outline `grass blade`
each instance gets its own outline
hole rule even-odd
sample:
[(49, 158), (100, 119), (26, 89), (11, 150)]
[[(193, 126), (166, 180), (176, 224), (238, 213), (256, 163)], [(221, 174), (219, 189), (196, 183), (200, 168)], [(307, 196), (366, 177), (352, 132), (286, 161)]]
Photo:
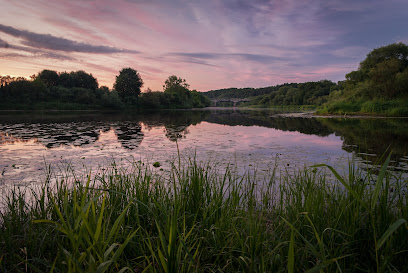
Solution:
[(323, 167), (327, 167), (335, 176), (343, 185), (353, 196), (355, 199), (359, 201), (362, 205), (366, 206), (366, 204), (362, 201), (360, 197), (350, 186), (338, 173), (334, 168), (326, 164), (319, 164), (317, 165), (311, 166), (311, 168)]
[(407, 222), (405, 219), (400, 219), (395, 222), (386, 230), (382, 236), (378, 241), (377, 246), (377, 250), (381, 248), (381, 247), (386, 241), (398, 228), (398, 227)]
[(379, 174), (377, 180), (374, 191), (372, 196), (371, 205), (371, 210), (373, 210), (378, 199), (382, 185), (382, 183), (387, 171), (387, 168), (389, 164), (391, 156), (391, 152), (382, 166)]
[(291, 235), (289, 247), (288, 256), (288, 272), (290, 273), (294, 273), (294, 260), (295, 262), (294, 253), (294, 247), (295, 243), (294, 236), (294, 231), (295, 230), (291, 229)]

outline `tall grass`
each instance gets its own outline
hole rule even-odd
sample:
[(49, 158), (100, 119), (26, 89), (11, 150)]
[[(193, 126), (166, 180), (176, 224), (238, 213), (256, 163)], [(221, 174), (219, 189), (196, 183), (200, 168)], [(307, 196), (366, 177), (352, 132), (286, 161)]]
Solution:
[[(320, 165), (293, 173), (273, 174), (260, 184), (254, 173), (239, 178), (228, 169), (222, 171), (222, 175), (208, 164), (201, 164), (192, 159), (180, 167), (174, 166), (170, 173), (159, 175), (138, 162), (130, 169), (122, 170), (115, 167), (94, 178), (86, 177), (60, 181), (55, 185), (48, 179), (39, 190), (13, 190), (2, 200), (7, 203), (0, 216), (0, 270), (4, 272), (216, 272), (408, 272), (407, 181), (387, 170), (388, 158), (378, 175), (363, 172), (350, 164), (349, 176), (343, 178), (330, 166)], [(337, 180), (329, 179), (326, 169), (332, 173)], [(29, 201), (26, 197), (28, 193), (33, 196)]]
[(342, 115), (347, 114), (379, 115), (383, 116), (398, 117), (408, 117), (407, 99), (395, 99), (391, 100), (379, 99), (374, 99), (370, 100), (366, 99), (359, 99), (355, 98), (346, 100), (345, 99), (339, 100), (334, 100), (325, 104), (317, 110), (317, 114), (338, 114)]

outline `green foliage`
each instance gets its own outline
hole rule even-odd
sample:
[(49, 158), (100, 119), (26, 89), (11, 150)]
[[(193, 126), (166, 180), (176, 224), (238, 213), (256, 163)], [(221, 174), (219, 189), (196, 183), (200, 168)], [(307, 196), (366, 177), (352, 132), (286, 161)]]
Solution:
[(152, 166), (156, 168), (161, 166), (160, 162), (155, 162), (151, 165), (154, 165)]
[(54, 86), (58, 85), (59, 77), (57, 72), (55, 71), (45, 69), (38, 73), (37, 77), (36, 75), (36, 80), (42, 81), (43, 83), (49, 87), (50, 86)]
[[(363, 113), (405, 116), (407, 111), (405, 106), (408, 98), (408, 46), (402, 43), (385, 46), (372, 50), (360, 64), (359, 69), (351, 72), (346, 75), (346, 80), (342, 93), (329, 96), (328, 103), (319, 110), (322, 113)], [(400, 100), (406, 101), (400, 105)]]
[(13, 78), (9, 76), (1, 77), (0, 96), (0, 109), (22, 109), (26, 110), (53, 109), (68, 110), (111, 109), (115, 110), (127, 108), (157, 109), (190, 108), (195, 107), (199, 108), (209, 106), (211, 102), (199, 92), (189, 90), (186, 81), (171, 75), (166, 82), (167, 92), (150, 92), (143, 93), (139, 100), (140, 88), (144, 84), (139, 74), (133, 69), (129, 68), (124, 68), (118, 75), (114, 86), (116, 90), (110, 90), (105, 86), (98, 88), (98, 81), (92, 75), (82, 71), (58, 73), (50, 70), (43, 70), (36, 76), (32, 77), (36, 80), (30, 81), (23, 78)]
[(189, 86), (184, 79), (179, 78), (176, 76), (170, 76), (165, 82), (165, 86), (163, 84), (164, 92), (154, 92), (149, 89), (148, 88), (147, 92), (142, 93), (138, 102), (139, 106), (143, 108), (152, 109), (177, 109), (200, 108), (210, 106), (210, 100), (200, 93), (195, 90), (189, 91)]
[(296, 83), (285, 83), (285, 84), (267, 87), (259, 88), (231, 88), (216, 90), (212, 90), (207, 92), (203, 92), (203, 94), (207, 97), (211, 99), (236, 98), (244, 98), (260, 96), (262, 95), (269, 94), (276, 91), (280, 88), (285, 86), (294, 87), (296, 88), (298, 84)]
[(181, 78), (174, 75), (170, 76), (165, 81), (165, 85), (164, 83), (163, 88), (164, 92), (181, 92), (181, 90), (189, 90), (189, 84), (186, 83), (186, 80)]
[(47, 180), (39, 189), (12, 188), (3, 198), (4, 206), (0, 214), (0, 271), (6, 272), (123, 272), (127, 270), (135, 272), (288, 272), (406, 272), (408, 268), (406, 261), (408, 227), (406, 222), (408, 215), (406, 188), (408, 180), (389, 171), (391, 158), (387, 157), (379, 170), (371, 169), (364, 171), (351, 162), (347, 177), (340, 175), (333, 167), (324, 165), (331, 173), (324, 172), (317, 166), (291, 173), (285, 172), (276, 177), (274, 170), (261, 184), (253, 173), (239, 178), (229, 168), (217, 173), (211, 164), (198, 164), (195, 159), (186, 159), (179, 167), (173, 166), (169, 172), (160, 176), (136, 162), (125, 169), (118, 169), (115, 164), (92, 179), (71, 173), (56, 181)]
[(234, 88), (211, 91), (209, 91), (202, 94), (211, 99), (250, 98), (251, 102), (245, 102), (240, 104), (245, 106), (264, 107), (289, 106), (303, 106), (307, 105), (314, 106), (321, 105), (327, 101), (327, 96), (333, 91), (340, 89), (343, 83), (336, 84), (328, 80), (322, 80), (318, 82), (311, 82), (286, 84), (254, 89), (255, 88), (246, 88), (240, 89)]
[(297, 105), (295, 106), (304, 105), (320, 105), (327, 101), (327, 96), (334, 90), (338, 89), (338, 85), (328, 80), (323, 80), (318, 82), (309, 82), (293, 85), (288, 85), (282, 86), (277, 90), (268, 94), (260, 96), (254, 97), (248, 105), (255, 105), (265, 107), (282, 106)]
[(174, 75), (170, 76), (166, 80), (164, 86), (163, 84), (164, 93), (168, 94), (169, 99), (171, 105), (179, 105), (183, 106), (180, 108), (190, 108), (192, 107), (190, 97), (191, 99), (191, 96), (189, 88), (189, 84), (187, 84), (185, 79), (180, 78)]
[(31, 81), (24, 80), (12, 82), (5, 87), (1, 88), (0, 91), (1, 103), (30, 103), (38, 101), (46, 98), (48, 94), (48, 91), (44, 83), (40, 81)]
[(120, 71), (118, 76), (116, 76), (116, 80), (113, 87), (118, 93), (120, 97), (124, 100), (128, 100), (130, 104), (133, 103), (135, 98), (137, 98), (141, 92), (141, 88), (143, 85), (143, 81), (137, 71), (131, 68), (125, 68)]
[[(69, 73), (72, 80), (73, 84), (72, 88), (73, 87), (83, 88), (85, 89), (96, 90), (98, 87), (98, 83), (96, 79), (92, 75), (87, 73), (83, 71), (78, 71), (74, 72)], [(64, 86), (61, 82), (60, 85)], [(72, 87), (70, 86), (65, 86), (68, 87)]]
[(394, 43), (389, 45), (380, 47), (375, 49), (368, 53), (366, 59), (360, 63), (359, 71), (363, 73), (367, 74), (380, 63), (390, 60), (397, 60), (401, 61), (401, 65), (404, 67), (408, 67), (408, 46), (402, 43)]
[(98, 88), (98, 83), (96, 79), (92, 75), (85, 72), (81, 70), (79, 71), (68, 73), (67, 72), (57, 73), (56, 71), (48, 70), (43, 70), (36, 75), (38, 76), (34, 76), (35, 81), (40, 81), (44, 83), (47, 87), (58, 86), (62, 86), (66, 88), (71, 88), (75, 87), (88, 89), (95, 90)]

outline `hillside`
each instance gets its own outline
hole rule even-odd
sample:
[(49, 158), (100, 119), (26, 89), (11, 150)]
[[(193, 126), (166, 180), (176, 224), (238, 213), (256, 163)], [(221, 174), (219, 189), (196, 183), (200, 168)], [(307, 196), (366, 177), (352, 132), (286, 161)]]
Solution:
[(366, 58), (361, 62), (357, 71), (353, 71), (345, 75), (346, 80), (337, 83), (327, 80), (323, 80), (315, 82), (295, 83), (289, 83), (261, 88), (230, 88), (210, 91), (201, 93), (210, 99), (243, 98), (250, 99), (250, 102), (241, 103), (240, 106), (262, 107), (301, 106), (308, 105), (318, 107), (318, 114), (359, 114), (393, 116), (408, 116), (408, 46), (402, 43), (396, 43), (377, 48), (368, 53)]
[(230, 88), (215, 90), (208, 91), (206, 92), (202, 92), (202, 94), (211, 99), (239, 98), (241, 99), (244, 98), (248, 98), (262, 95), (269, 94), (278, 90), (282, 87), (287, 86), (297, 86), (297, 83), (285, 83), (285, 84), (273, 86), (258, 88)]
[(389, 45), (374, 49), (367, 56), (360, 64), (358, 70), (347, 73), (343, 88), (331, 93), (328, 98), (328, 102), (321, 107), (318, 111), (319, 113), (338, 114), (363, 114), (393, 116), (408, 116), (408, 46), (402, 43), (395, 43)]
[(202, 94), (211, 99), (242, 98), (249, 98), (250, 102), (240, 104), (245, 106), (262, 107), (293, 106), (311, 105), (316, 106), (322, 105), (326, 101), (329, 94), (333, 91), (338, 90), (341, 86), (328, 80), (323, 80), (316, 82), (294, 83), (287, 83), (279, 85), (261, 88), (233, 88), (209, 91)]

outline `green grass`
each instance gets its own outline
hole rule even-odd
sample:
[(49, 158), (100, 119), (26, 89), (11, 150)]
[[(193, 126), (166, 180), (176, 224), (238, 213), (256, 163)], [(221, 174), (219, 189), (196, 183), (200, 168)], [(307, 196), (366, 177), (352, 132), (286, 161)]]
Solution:
[(340, 100), (327, 103), (318, 109), (317, 112), (319, 114), (338, 114), (342, 115), (347, 114), (377, 115), (396, 117), (408, 117), (408, 112), (407, 99), (401, 99), (385, 100), (381, 99), (367, 100), (357, 99), (359, 100), (353, 100), (349, 99), (347, 100)]
[(180, 167), (174, 166), (170, 173), (157, 172), (136, 161), (130, 169), (120, 169), (115, 166), (94, 178), (82, 177), (60, 179), (55, 185), (48, 177), (40, 189), (15, 188), (3, 198), (7, 206), (0, 211), (0, 271), (7, 272), (233, 272), (408, 272), (408, 228), (407, 181), (387, 171), (388, 157), (380, 171), (364, 173), (351, 162), (347, 177), (341, 177), (331, 166), (321, 165), (293, 173), (272, 174), (262, 183), (257, 182), (255, 173), (239, 178), (228, 169), (217, 172), (214, 167), (191, 160)]

